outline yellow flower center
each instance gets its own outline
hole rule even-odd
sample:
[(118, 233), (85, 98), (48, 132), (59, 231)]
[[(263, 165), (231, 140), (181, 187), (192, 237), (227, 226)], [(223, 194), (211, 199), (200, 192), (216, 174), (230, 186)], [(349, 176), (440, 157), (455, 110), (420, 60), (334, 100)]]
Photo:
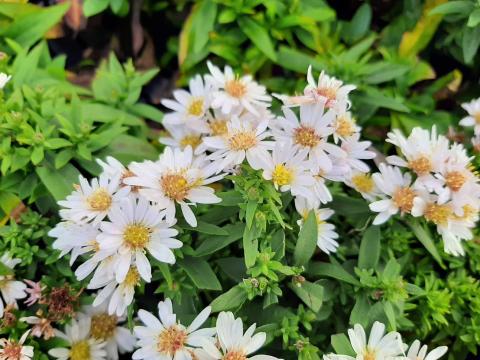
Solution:
[(84, 340), (72, 344), (70, 351), (70, 359), (73, 360), (91, 360), (91, 356), (90, 347), (88, 341)]
[(453, 191), (459, 191), (466, 181), (466, 177), (460, 172), (458, 171), (453, 171), (446, 174), (445, 179), (447, 186)]
[(363, 360), (375, 360), (376, 358), (375, 352), (373, 350), (367, 349), (365, 353), (364, 352)]
[(320, 137), (316, 134), (315, 129), (310, 127), (304, 126), (302, 125), (294, 130), (294, 141), (295, 143), (305, 147), (313, 147), (317, 145), (320, 140)]
[(137, 269), (132, 267), (128, 272), (124, 281), (124, 284), (129, 287), (133, 287), (137, 286), (140, 282), (140, 276)]
[(328, 102), (333, 101), (336, 99), (337, 90), (338, 89), (329, 87), (326, 87), (322, 88), (317, 88), (316, 91), (318, 95), (327, 98)]
[(222, 359), (223, 360), (247, 360), (247, 358), (243, 351), (237, 351), (233, 350), (235, 351), (230, 351), (225, 354)]
[(274, 183), (280, 186), (291, 184), (291, 183), (293, 179), (293, 172), (284, 165), (283, 164), (280, 164), (276, 165), (272, 173), (272, 179)]
[(97, 240), (94, 239), (89, 242), (89, 244), (93, 249), (94, 252), (99, 252), (100, 250), (100, 245)]
[(374, 187), (374, 182), (371, 177), (370, 174), (366, 173), (360, 173), (355, 175), (353, 175), (351, 180), (356, 190), (362, 193), (371, 193)]
[(427, 205), (424, 213), (424, 217), (428, 220), (432, 222), (437, 225), (445, 225), (451, 217), (452, 217), (453, 213), (451, 209), (448, 205), (440, 205), (432, 203)]
[(178, 326), (174, 325), (161, 332), (158, 339), (157, 345), (157, 349), (160, 353), (164, 354), (173, 355), (178, 351), (183, 348), (187, 339), (188, 334)]
[(247, 90), (246, 86), (239, 78), (226, 82), (225, 87), (226, 92), (231, 96), (236, 98), (240, 98), (244, 96), (246, 94)]
[(475, 217), (476, 217), (478, 211), (474, 208), (471, 206), (467, 204), (462, 207), (463, 211), (463, 215), (461, 216), (459, 216), (455, 215), (455, 218), (459, 220), (469, 220)]
[(113, 315), (109, 315), (106, 313), (94, 315), (91, 319), (90, 333), (93, 338), (99, 340), (108, 340), (112, 338), (115, 334), (116, 329), (117, 325), (117, 317)]
[(478, 112), (473, 115), (473, 116), (477, 124), (480, 124), (480, 112)]
[(407, 187), (403, 187), (405, 188), (400, 188), (394, 193), (392, 198), (395, 205), (403, 212), (407, 212), (407, 213), (411, 212), (411, 210), (413, 206), (413, 201), (416, 195), (414, 191), (411, 188)]
[(150, 239), (151, 229), (145, 225), (133, 223), (126, 226), (123, 234), (123, 238), (126, 244), (132, 249), (143, 249), (146, 245)]
[(429, 158), (425, 157), (426, 156), (422, 156), (408, 163), (408, 167), (412, 170), (418, 175), (424, 175), (432, 171), (432, 164)]
[(343, 116), (338, 118), (335, 124), (336, 132), (339, 136), (345, 137), (349, 137), (355, 133), (354, 121), (351, 120), (345, 116)]
[(4, 288), (7, 284), (9, 282), (14, 279), (12, 275), (3, 275), (5, 276), (0, 276), (0, 289)]
[(110, 194), (103, 188), (97, 188), (92, 194), (87, 197), (87, 202), (91, 209), (99, 211), (104, 211), (109, 209), (112, 203), (112, 198)]
[(167, 197), (172, 200), (181, 201), (187, 196), (189, 189), (189, 185), (187, 179), (183, 175), (176, 173), (171, 174), (163, 175), (160, 181), (162, 189)]
[(7, 341), (7, 342), (4, 346), (2, 355), (1, 359), (12, 360), (18, 360), (22, 359), (22, 355), (21, 353), (22, 349), (22, 345), (16, 343), (12, 341)]
[(204, 100), (201, 98), (194, 98), (190, 103), (187, 109), (188, 114), (194, 116), (200, 116), (203, 114), (203, 110)]
[(187, 135), (181, 139), (180, 144), (181, 148), (183, 149), (187, 147), (187, 146), (191, 146), (193, 150), (194, 149), (199, 145), (200, 145), (202, 141), (200, 136), (192, 135)]
[(239, 132), (232, 135), (228, 140), (229, 145), (232, 150), (237, 151), (243, 150), (247, 150), (256, 145), (257, 141), (255, 134), (253, 131), (242, 131), (244, 132)]
[(212, 135), (217, 136), (226, 134), (228, 130), (227, 125), (227, 121), (225, 120), (215, 120), (211, 122), (210, 121), (209, 125)]

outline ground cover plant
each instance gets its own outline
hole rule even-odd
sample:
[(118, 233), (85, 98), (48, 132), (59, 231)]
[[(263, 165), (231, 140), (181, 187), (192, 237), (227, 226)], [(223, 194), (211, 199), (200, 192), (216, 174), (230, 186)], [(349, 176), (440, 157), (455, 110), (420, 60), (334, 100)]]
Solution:
[(480, 338), (480, 249), (477, 226), (480, 201), (477, 154), (480, 150), (479, 45), (480, 5), (477, 1), (328, 2), (321, 0), (281, 1), (158, 1), (75, 0), (30, 3), (15, 1), (0, 3), (0, 359), (81, 359), (262, 360), (291, 359), (424, 360), (477, 358)]

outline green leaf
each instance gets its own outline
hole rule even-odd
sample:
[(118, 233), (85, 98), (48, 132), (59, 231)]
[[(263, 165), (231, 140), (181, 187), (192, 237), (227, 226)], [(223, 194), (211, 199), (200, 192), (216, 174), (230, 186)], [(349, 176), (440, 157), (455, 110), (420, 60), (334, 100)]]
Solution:
[(370, 308), (370, 304), (368, 303), (366, 295), (361, 293), (356, 296), (356, 301), (354, 306), (350, 314), (349, 323), (350, 325), (359, 324), (365, 328), (368, 326), (369, 322), (368, 318), (364, 315), (368, 313)]
[(36, 167), (35, 170), (40, 179), (47, 189), (57, 201), (65, 199), (73, 190), (73, 185), (78, 182), (78, 180), (80, 173), (72, 164), (68, 164), (60, 169), (55, 169), (49, 162), (44, 162), (43, 166)]
[(198, 221), (196, 227), (193, 227), (182, 222), (179, 225), (181, 228), (193, 231), (198, 231), (196, 232), (212, 235), (218, 235), (225, 236), (229, 235), (228, 231), (218, 226), (201, 221)]
[(243, 203), (243, 199), (242, 194), (236, 191), (229, 191), (225, 192), (220, 192), (215, 194), (223, 200), (221, 202), (216, 205), (218, 206), (233, 207), (237, 207), (239, 203)]
[(355, 357), (355, 351), (354, 351), (348, 338), (345, 334), (335, 334), (331, 336), (331, 342), (332, 346), (336, 353), (344, 355), (347, 355)]
[(226, 225), (223, 229), (229, 234), (226, 236), (215, 236), (207, 238), (196, 250), (194, 256), (200, 257), (202, 256), (209, 255), (227, 246), (241, 238), (244, 230), (245, 224), (241, 223), (240, 223)]
[(0, 263), (0, 276), (10, 275), (14, 275), (14, 271), (12, 269), (1, 262)]
[(371, 7), (368, 3), (364, 3), (363, 5), (359, 7), (351, 21), (345, 28), (344, 33), (345, 38), (351, 42), (355, 42), (365, 36), (369, 30), (372, 17), (372, 11)]
[(362, 238), (360, 246), (358, 262), (358, 267), (368, 269), (374, 269), (378, 263), (380, 255), (381, 246), (380, 241), (381, 234), (379, 226), (370, 226), (365, 232)]
[(440, 265), (444, 269), (446, 268), (438, 251), (431, 236), (430, 232), (426, 226), (421, 224), (417, 219), (411, 219), (405, 223), (410, 227), (418, 239), (423, 245), (426, 249)]
[(247, 293), (244, 288), (240, 285), (236, 285), (229, 290), (225, 293), (219, 296), (212, 301), (210, 305), (212, 308), (212, 312), (217, 312), (229, 310), (237, 308), (241, 306), (247, 299)]
[(473, 9), (473, 2), (469, 1), (448, 1), (447, 3), (441, 4), (433, 8), (428, 14), (431, 15), (440, 15), (461, 14), (468, 16)]
[(275, 252), (274, 260), (281, 260), (285, 255), (285, 234), (283, 230), (279, 230), (273, 234), (272, 237), (271, 243), (272, 251)]
[(193, 282), (197, 287), (198, 289), (215, 290), (222, 290), (221, 284), (210, 266), (207, 261), (198, 258), (192, 257), (184, 257), (186, 258), (177, 261), (179, 266), (184, 269), (187, 274)]
[(161, 111), (154, 107), (150, 105), (142, 103), (136, 103), (136, 104), (129, 106), (128, 109), (130, 111), (136, 115), (156, 122), (161, 123), (163, 119), (164, 114)]
[(255, 264), (258, 253), (258, 230), (255, 224), (250, 228), (246, 227), (243, 234), (243, 238), (244, 258), (246, 267), (249, 268)]
[(245, 34), (255, 45), (255, 46), (274, 62), (278, 59), (272, 42), (267, 30), (250, 17), (239, 17), (237, 21), (241, 29)]
[(36, 146), (35, 148), (34, 146), (31, 156), (31, 160), (34, 165), (36, 165), (40, 163), (43, 160), (44, 156), (44, 150), (42, 146)]
[(72, 144), (71, 142), (65, 139), (61, 138), (50, 138), (44, 142), (44, 146), (49, 149), (57, 149), (68, 146), (71, 146)]
[(464, 28), (462, 42), (463, 56), (465, 63), (471, 63), (475, 56), (480, 45), (480, 25), (479, 27), (471, 28), (468, 27)]
[(479, 25), (480, 23), (480, 8), (477, 8), (471, 13), (468, 19), (467, 26), (470, 27), (475, 27)]
[(384, 310), (390, 325), (393, 331), (396, 331), (396, 318), (394, 310), (391, 302), (386, 301), (386, 302), (383, 303)]
[(410, 112), (409, 108), (404, 105), (404, 99), (397, 99), (386, 95), (377, 89), (369, 88), (366, 93), (358, 94), (355, 97), (356, 101), (362, 103), (372, 105), (377, 107), (389, 109), (401, 112)]
[(247, 203), (246, 212), (246, 223), (248, 228), (251, 228), (255, 214), (258, 204), (257, 202), (253, 200), (249, 200)]
[(209, 33), (214, 30), (215, 20), (217, 12), (217, 5), (214, 1), (210, 0), (203, 0), (198, 4), (198, 8), (194, 9), (195, 13), (192, 20), (193, 47), (193, 51), (196, 53), (200, 52), (205, 46), (207, 44), (209, 37)]
[(295, 71), (299, 73), (305, 74), (307, 70), (310, 64), (314, 70), (320, 71), (326, 68), (326, 65), (317, 59), (305, 53), (289, 47), (285, 46), (280, 46), (277, 54), (278, 58), (278, 62), (283, 67), (289, 70)]
[(295, 247), (294, 254), (294, 262), (296, 266), (306, 265), (313, 255), (317, 246), (318, 228), (316, 216), (315, 211), (311, 210), (309, 213), (300, 230), (297, 242)]
[(315, 276), (325, 276), (333, 278), (356, 286), (360, 286), (360, 282), (351, 274), (343, 268), (339, 263), (335, 263), (312, 262), (308, 267), (308, 273)]
[(323, 296), (324, 290), (323, 286), (318, 284), (305, 281), (299, 285), (289, 284), (290, 289), (309, 307), (315, 312), (319, 311), (322, 305), (323, 301)]
[(85, 0), (84, 4), (83, 5), (83, 13), (86, 17), (90, 17), (99, 13), (105, 10), (108, 6), (110, 2), (110, 0)]
[(152, 160), (158, 158), (158, 151), (150, 144), (144, 140), (130, 135), (126, 135), (122, 134), (115, 139), (110, 145), (103, 149), (100, 153), (96, 154), (96, 158), (103, 158), (107, 156), (111, 156), (114, 157), (123, 163), (128, 163), (134, 161)]

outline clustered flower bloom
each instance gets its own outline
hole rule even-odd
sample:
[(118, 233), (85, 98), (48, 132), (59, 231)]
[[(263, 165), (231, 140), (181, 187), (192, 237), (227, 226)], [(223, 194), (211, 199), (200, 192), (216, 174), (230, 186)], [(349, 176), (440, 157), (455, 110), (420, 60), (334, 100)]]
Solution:
[(343, 355), (339, 354), (330, 354), (324, 355), (324, 360), (438, 360), (447, 352), (448, 348), (444, 345), (436, 348), (427, 354), (427, 346), (423, 345), (420, 349), (420, 343), (417, 339), (411, 344), (410, 348), (403, 342), (400, 334), (394, 331), (385, 334), (385, 325), (377, 321), (373, 325), (369, 334), (368, 341), (364, 328), (359, 324), (355, 324), (353, 328), (348, 330), (348, 334), (351, 345), (356, 356)]
[[(308, 68), (307, 83), (303, 96), (275, 95), (284, 102), (282, 115), (276, 118), (269, 110), (272, 100), (264, 87), (258, 84), (249, 76), (237, 76), (228, 65), (222, 70), (208, 62), (209, 73), (202, 78), (199, 74), (191, 80), (189, 86), (190, 91), (177, 90), (173, 93), (175, 100), (164, 100), (162, 104), (174, 111), (165, 116), (164, 124), (171, 137), (161, 137), (160, 141), (169, 146), (175, 147), (177, 152), (191, 147), (196, 155), (211, 161), (211, 166), (205, 167), (204, 180), (213, 173), (222, 174), (234, 172), (245, 160), (251, 168), (261, 171), (265, 179), (272, 182), (278, 191), (289, 192), (295, 197), (298, 211), (303, 218), (312, 210), (318, 214), (318, 247), (327, 253), (335, 252), (338, 247), (334, 226), (324, 221), (334, 213), (328, 209), (320, 209), (321, 205), (333, 200), (325, 181), (339, 181), (361, 190), (365, 197), (375, 193), (375, 187), (367, 185), (369, 167), (363, 160), (371, 159), (376, 155), (368, 149), (370, 142), (360, 140), (360, 130), (348, 109), (350, 104), (348, 95), (355, 87), (322, 73), (317, 82), (313, 79), (312, 68)], [(152, 165), (146, 162), (137, 169), (138, 176), (127, 180), (128, 184), (144, 187), (153, 186), (158, 188), (158, 180), (152, 183), (147, 179), (154, 170)], [(151, 187), (148, 191), (150, 199), (156, 196)], [(182, 208), (185, 218), (191, 215)], [(208, 198), (204, 203), (211, 203)]]
[[(22, 281), (15, 280), (14, 275), (10, 274), (0, 275), (0, 318), (4, 317), (3, 316), (5, 307), (10, 306), (17, 307), (17, 300), (27, 297), (26, 291), (27, 287)], [(8, 269), (14, 274), (14, 267), (22, 261), (19, 259), (12, 259), (8, 253), (4, 253), (0, 258), (0, 263)]]
[(373, 174), (371, 178), (378, 190), (376, 196), (370, 199), (370, 209), (378, 214), (374, 220), (374, 224), (381, 224), (387, 221), (393, 214), (410, 214), (416, 217), (422, 217), (427, 221), (433, 223), (443, 239), (445, 252), (455, 255), (464, 255), (462, 241), (472, 239), (473, 235), (471, 230), (477, 221), (480, 204), (480, 188), (479, 179), (471, 164), (471, 159), (463, 146), (459, 144), (450, 144), (447, 138), (442, 135), (438, 135), (435, 127), (430, 131), (420, 128), (414, 128), (409, 136), (405, 137), (400, 131), (396, 130), (389, 133), (387, 141), (395, 145), (399, 151), (399, 155), (386, 157), (388, 164), (380, 164), (379, 168), (380, 172)]

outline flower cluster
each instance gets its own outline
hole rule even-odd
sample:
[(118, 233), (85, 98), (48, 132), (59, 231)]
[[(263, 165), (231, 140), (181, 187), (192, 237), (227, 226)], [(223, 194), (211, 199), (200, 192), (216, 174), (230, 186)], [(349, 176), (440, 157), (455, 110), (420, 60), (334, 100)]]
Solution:
[(473, 236), (471, 230), (478, 219), (478, 213), (480, 205), (480, 189), (479, 178), (470, 164), (471, 160), (463, 146), (459, 144), (450, 144), (446, 136), (438, 135), (435, 127), (430, 131), (420, 128), (414, 128), (409, 136), (405, 137), (400, 131), (396, 130), (388, 134), (387, 142), (394, 144), (399, 150), (400, 155), (386, 157), (389, 164), (380, 164), (379, 168), (380, 172), (372, 175), (372, 182), (376, 188), (376, 195), (369, 209), (378, 213), (373, 224), (381, 224), (387, 221), (395, 213), (410, 214), (416, 217), (422, 217), (426, 220), (435, 224), (438, 232), (443, 238), (445, 252), (455, 255), (463, 255), (464, 251), (461, 242), (465, 240), (470, 240)]
[[(335, 240), (338, 236), (329, 223), (325, 227), (325, 222), (334, 212), (328, 209), (319, 208), (333, 199), (326, 185), (327, 180), (344, 182), (351, 186), (362, 188), (364, 174), (370, 169), (363, 160), (372, 158), (376, 155), (367, 149), (371, 143), (367, 141), (360, 141), (360, 129), (348, 111), (349, 105), (348, 93), (355, 88), (323, 73), (316, 82), (309, 67), (307, 77), (308, 83), (302, 96), (275, 95), (284, 103), (282, 116), (275, 117), (269, 110), (272, 100), (263, 86), (254, 82), (250, 76), (236, 76), (228, 65), (222, 70), (208, 62), (210, 74), (203, 76), (198, 75), (190, 81), (189, 90), (177, 90), (173, 93), (175, 100), (163, 100), (163, 105), (174, 111), (164, 116), (164, 124), (171, 137), (161, 137), (161, 143), (187, 151), (191, 146), (197, 156), (203, 156), (212, 161), (211, 169), (217, 174), (235, 172), (237, 167), (245, 161), (254, 169), (262, 171), (264, 178), (273, 182), (275, 188), (282, 192), (288, 191), (294, 196), (297, 210), (304, 218), (311, 209), (317, 213), (318, 223), (318, 247), (326, 253), (335, 252), (338, 244)], [(142, 169), (146, 170), (150, 167), (146, 163)], [(139, 179), (135, 184), (143, 185)]]
[(223, 312), (219, 314), (214, 328), (200, 328), (207, 320), (212, 309), (208, 307), (201, 311), (187, 328), (177, 321), (170, 299), (158, 303), (158, 317), (144, 310), (139, 311), (138, 316), (144, 325), (135, 327), (134, 331), (138, 339), (138, 348), (131, 357), (135, 360), (148, 359), (186, 359), (217, 360), (221, 359), (242, 360), (282, 360), (275, 357), (266, 355), (255, 355), (250, 358), (250, 354), (255, 353), (266, 342), (266, 333), (262, 332), (254, 334), (256, 327), (255, 323), (244, 332), (242, 320), (234, 317), (232, 312)]
[(402, 341), (401, 335), (397, 332), (390, 332), (385, 335), (385, 325), (379, 322), (375, 322), (372, 327), (368, 340), (364, 329), (360, 324), (355, 324), (353, 328), (348, 330), (348, 334), (352, 348), (356, 356), (342, 355), (332, 354), (324, 355), (324, 360), (439, 360), (449, 349), (445, 346), (438, 347), (428, 353), (426, 344), (420, 347), (421, 343), (417, 340), (412, 343), (410, 347)]

